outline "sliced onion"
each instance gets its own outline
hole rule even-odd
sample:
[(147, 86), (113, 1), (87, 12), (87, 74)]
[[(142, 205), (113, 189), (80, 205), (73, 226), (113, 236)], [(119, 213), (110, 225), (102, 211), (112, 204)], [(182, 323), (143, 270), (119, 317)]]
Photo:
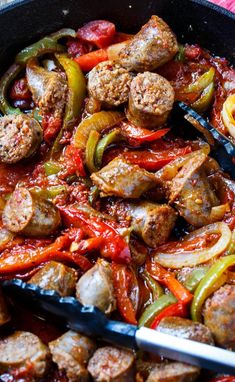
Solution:
[(217, 222), (204, 227), (193, 232), (188, 235), (182, 240), (186, 242), (190, 239), (196, 238), (206, 234), (220, 234), (220, 236), (216, 243), (211, 247), (198, 250), (190, 251), (191, 252), (184, 251), (183, 253), (175, 254), (164, 253), (156, 251), (154, 257), (155, 261), (167, 268), (171, 268), (175, 269), (185, 267), (193, 267), (197, 265), (202, 264), (206, 262), (219, 255), (226, 250), (229, 245), (231, 241), (232, 234), (228, 226), (223, 222)]
[(235, 112), (235, 94), (233, 94), (229, 96), (228, 97), (225, 102), (224, 101), (223, 108), (221, 114), (224, 124), (228, 130), (231, 136), (235, 138), (235, 116), (234, 118)]

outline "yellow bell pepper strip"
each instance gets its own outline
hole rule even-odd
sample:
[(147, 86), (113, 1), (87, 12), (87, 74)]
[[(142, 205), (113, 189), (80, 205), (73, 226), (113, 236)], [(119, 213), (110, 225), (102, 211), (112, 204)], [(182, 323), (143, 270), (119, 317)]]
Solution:
[(235, 94), (233, 94), (229, 96), (228, 97), (224, 103), (223, 106), (221, 114), (223, 122), (229, 133), (234, 139), (235, 137)]
[(104, 136), (98, 143), (96, 148), (95, 157), (95, 162), (98, 168), (100, 168), (102, 164), (103, 155), (106, 148), (111, 144), (120, 140), (121, 138), (120, 129), (116, 129), (112, 131)]
[(214, 87), (214, 82), (211, 82), (203, 91), (199, 99), (197, 100), (192, 104), (191, 105), (192, 108), (199, 113), (204, 113), (208, 109), (212, 102), (214, 94), (215, 86)]
[(46, 162), (45, 161), (44, 166), (45, 172), (47, 176), (53, 175), (59, 173), (61, 171), (61, 167), (58, 163), (50, 161)]
[(56, 40), (51, 37), (47, 36), (42, 39), (31, 45), (25, 48), (20, 52), (16, 55), (15, 60), (16, 63), (22, 65), (26, 65), (29, 59), (38, 57), (47, 53), (60, 53), (65, 51), (65, 48), (61, 45), (56, 42)]
[(21, 66), (17, 64), (13, 64), (1, 78), (0, 83), (0, 109), (3, 114), (21, 114), (21, 110), (19, 108), (15, 108), (11, 106), (7, 99), (7, 95), (8, 91), (10, 85), (19, 74), (22, 70)]
[(86, 165), (88, 169), (89, 172), (92, 173), (97, 171), (97, 169), (95, 165), (95, 156), (96, 148), (100, 138), (100, 134), (95, 130), (91, 130), (89, 135), (86, 147), (85, 158)]
[(74, 29), (68, 28), (63, 28), (59, 30), (58, 31), (51, 34), (50, 37), (57, 42), (59, 39), (64, 38), (73, 37), (71, 38), (76, 38), (76, 31)]
[(95, 130), (100, 133), (104, 129), (113, 127), (125, 118), (125, 114), (121, 112), (113, 111), (100, 111), (85, 119), (80, 123), (75, 133), (74, 138), (74, 143), (75, 147), (80, 149), (85, 150), (90, 131)]
[(149, 327), (152, 323), (155, 317), (164, 309), (169, 306), (177, 302), (177, 299), (171, 294), (164, 294), (146, 308), (139, 319), (138, 324), (141, 328), (141, 326), (145, 326)]
[(201, 93), (204, 89), (210, 85), (214, 79), (215, 74), (215, 70), (212, 66), (209, 70), (199, 77), (196, 81), (189, 85), (185, 88), (185, 92), (189, 93), (193, 92), (197, 93)]
[(191, 293), (193, 293), (199, 284), (203, 277), (204, 277), (208, 270), (208, 267), (201, 267), (203, 268), (194, 269), (185, 280), (184, 285)]
[(226, 256), (221, 258), (214, 263), (199, 284), (194, 294), (194, 297), (191, 306), (191, 316), (193, 321), (201, 322), (201, 309), (206, 299), (217, 289), (226, 282), (227, 278), (225, 274), (224, 274), (229, 267), (235, 265), (235, 255)]
[(153, 295), (154, 300), (158, 299), (158, 298), (164, 294), (163, 288), (161, 286), (157, 281), (153, 279), (149, 273), (145, 270), (142, 274), (142, 276), (148, 286), (151, 290)]

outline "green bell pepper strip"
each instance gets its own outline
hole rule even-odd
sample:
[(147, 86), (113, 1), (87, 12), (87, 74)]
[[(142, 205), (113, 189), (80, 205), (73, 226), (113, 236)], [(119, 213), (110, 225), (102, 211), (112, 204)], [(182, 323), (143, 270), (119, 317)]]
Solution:
[(51, 37), (47, 36), (42, 39), (31, 45), (25, 48), (20, 52), (16, 55), (15, 60), (16, 63), (22, 65), (26, 65), (29, 59), (38, 57), (47, 53), (60, 53), (65, 51), (65, 48), (61, 45), (56, 42), (56, 40)]
[(178, 44), (178, 52), (175, 57), (175, 61), (182, 62), (182, 64), (185, 60), (185, 50), (184, 45), (180, 44)]
[(190, 292), (194, 292), (197, 287), (202, 279), (204, 277), (208, 270), (208, 267), (201, 267), (203, 268), (195, 269), (188, 275), (188, 276), (183, 284)]
[(71, 38), (76, 38), (76, 31), (70, 28), (63, 28), (53, 33), (48, 37), (50, 37), (57, 42), (59, 39), (64, 38), (73, 37)]
[(215, 74), (215, 70), (212, 66), (210, 69), (198, 78), (195, 82), (191, 84), (186, 87), (185, 92), (189, 93), (193, 92), (198, 93), (200, 93), (211, 84), (214, 79)]
[(44, 189), (37, 187), (29, 189), (29, 191), (33, 193), (34, 195), (47, 199), (53, 199), (64, 192), (66, 192), (66, 187), (62, 185), (57, 185), (59, 186), (51, 186), (46, 189)]
[(95, 156), (96, 148), (100, 138), (100, 134), (97, 131), (93, 130), (92, 130), (89, 135), (86, 147), (85, 158), (86, 165), (90, 173), (96, 172), (97, 170), (95, 163)]
[(49, 162), (45, 162), (44, 165), (45, 172), (47, 176), (53, 175), (59, 173), (61, 171), (61, 167), (58, 163), (51, 161), (47, 161)]
[(0, 109), (3, 114), (21, 114), (21, 110), (19, 108), (15, 108), (10, 105), (10, 104), (7, 100), (7, 96), (8, 90), (10, 85), (19, 74), (21, 72), (22, 68), (21, 66), (17, 64), (13, 64), (1, 78), (0, 83)]
[(146, 308), (142, 314), (138, 322), (138, 324), (141, 328), (141, 326), (145, 326), (149, 327), (153, 321), (156, 316), (164, 309), (170, 305), (176, 303), (177, 299), (171, 294), (167, 294), (169, 295), (164, 294)]
[(203, 113), (208, 109), (212, 102), (214, 94), (215, 86), (213, 80), (203, 91), (199, 99), (197, 100), (192, 104), (191, 105), (192, 108), (199, 113)]
[(157, 299), (164, 294), (163, 288), (161, 286), (157, 281), (153, 279), (149, 273), (145, 270), (142, 274), (142, 276), (146, 282), (149, 288), (152, 290), (154, 299)]
[(231, 256), (226, 256), (216, 261), (210, 268), (204, 277), (199, 284), (194, 294), (194, 297), (191, 306), (191, 316), (193, 321), (201, 322), (201, 309), (206, 299), (217, 289), (226, 282), (227, 278), (224, 272), (231, 266), (235, 264), (235, 255), (229, 255)]
[(111, 144), (121, 139), (120, 130), (121, 129), (116, 129), (112, 131), (104, 136), (98, 143), (96, 149), (95, 158), (95, 162), (98, 168), (100, 168), (102, 164), (103, 155), (106, 148)]

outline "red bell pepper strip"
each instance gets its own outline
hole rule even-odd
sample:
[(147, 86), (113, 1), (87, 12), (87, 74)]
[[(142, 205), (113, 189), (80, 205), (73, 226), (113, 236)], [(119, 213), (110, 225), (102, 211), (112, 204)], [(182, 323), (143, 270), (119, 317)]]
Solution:
[(171, 292), (181, 303), (186, 304), (190, 302), (192, 300), (193, 296), (174, 276), (172, 273), (166, 270), (160, 264), (151, 262), (152, 261), (147, 260), (146, 265), (147, 266), (147, 270), (153, 278), (157, 280), (159, 282), (165, 285)]
[(90, 251), (99, 249), (100, 248), (103, 241), (102, 237), (93, 237), (95, 238), (91, 238), (83, 240), (77, 245), (75, 253), (77, 253), (77, 252), (82, 255)]
[(153, 131), (136, 126), (130, 123), (126, 123), (124, 121), (121, 125), (121, 131), (129, 141), (131, 145), (132, 144), (136, 144), (135, 145), (156, 140), (162, 137), (168, 133), (170, 129), (168, 128), (162, 129), (155, 131)]
[(87, 175), (86, 174), (83, 163), (80, 149), (75, 148), (72, 144), (66, 147), (66, 148), (63, 159), (64, 159), (65, 169), (66, 176), (72, 175), (78, 172), (81, 176), (85, 177)]
[(100, 237), (103, 239), (103, 243), (101, 243), (100, 251), (103, 256), (111, 259), (116, 262), (120, 263), (124, 263), (128, 264), (131, 260), (131, 256), (129, 247), (125, 241), (119, 233), (107, 223), (103, 221), (98, 217), (90, 216), (87, 213), (80, 211), (74, 207), (59, 207), (61, 213), (64, 219), (65, 224), (72, 225), (76, 227), (80, 227), (84, 231), (91, 237)]
[(160, 169), (175, 159), (180, 156), (186, 155), (186, 154), (191, 152), (192, 150), (190, 146), (186, 146), (186, 147), (167, 150), (163, 150), (158, 152), (144, 151), (128, 151), (123, 153), (122, 156), (130, 163), (138, 165), (143, 168), (149, 171), (156, 171)]
[(74, 61), (78, 63), (81, 69), (82, 70), (86, 72), (90, 71), (92, 69), (98, 64), (101, 62), (108, 60), (108, 54), (106, 49), (98, 49), (100, 50), (93, 51), (84, 55), (80, 56), (74, 58)]
[(219, 376), (221, 377), (217, 377), (210, 380), (209, 382), (235, 382), (235, 376)]
[(77, 37), (82, 41), (93, 44), (99, 48), (104, 48), (111, 44), (112, 41), (116, 31), (115, 26), (114, 24), (108, 21), (104, 20), (97, 20), (89, 22), (82, 27), (78, 29), (77, 33)]
[(136, 314), (135, 310), (132, 304), (131, 300), (128, 295), (128, 283), (129, 285), (128, 279), (128, 275), (126, 266), (114, 263), (112, 263), (112, 269), (114, 288), (115, 294), (116, 296), (118, 309), (121, 315), (125, 321), (131, 324), (137, 325)]
[(152, 329), (156, 329), (160, 322), (163, 318), (173, 316), (182, 317), (186, 317), (187, 315), (187, 310), (186, 305), (181, 302), (177, 302), (177, 303), (171, 305), (167, 307), (160, 313), (156, 316), (150, 327)]

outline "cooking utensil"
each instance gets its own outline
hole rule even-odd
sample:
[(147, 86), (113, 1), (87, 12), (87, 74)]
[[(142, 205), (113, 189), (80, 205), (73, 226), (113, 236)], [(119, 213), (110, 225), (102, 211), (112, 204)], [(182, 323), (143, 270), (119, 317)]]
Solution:
[(175, 360), (185, 362), (205, 368), (214, 370), (218, 372), (233, 373), (235, 369), (235, 353), (208, 345), (176, 337), (155, 331), (144, 327), (140, 328), (132, 325), (121, 322), (109, 320), (99, 309), (93, 306), (82, 306), (75, 297), (60, 297), (56, 292), (48, 290), (44, 290), (32, 284), (28, 284), (18, 279), (4, 281), (2, 285), (5, 293), (11, 297), (19, 299), (23, 303), (40, 314), (47, 313), (51, 314), (62, 322), (68, 328), (99, 339), (121, 346), (148, 351), (161, 356)]

